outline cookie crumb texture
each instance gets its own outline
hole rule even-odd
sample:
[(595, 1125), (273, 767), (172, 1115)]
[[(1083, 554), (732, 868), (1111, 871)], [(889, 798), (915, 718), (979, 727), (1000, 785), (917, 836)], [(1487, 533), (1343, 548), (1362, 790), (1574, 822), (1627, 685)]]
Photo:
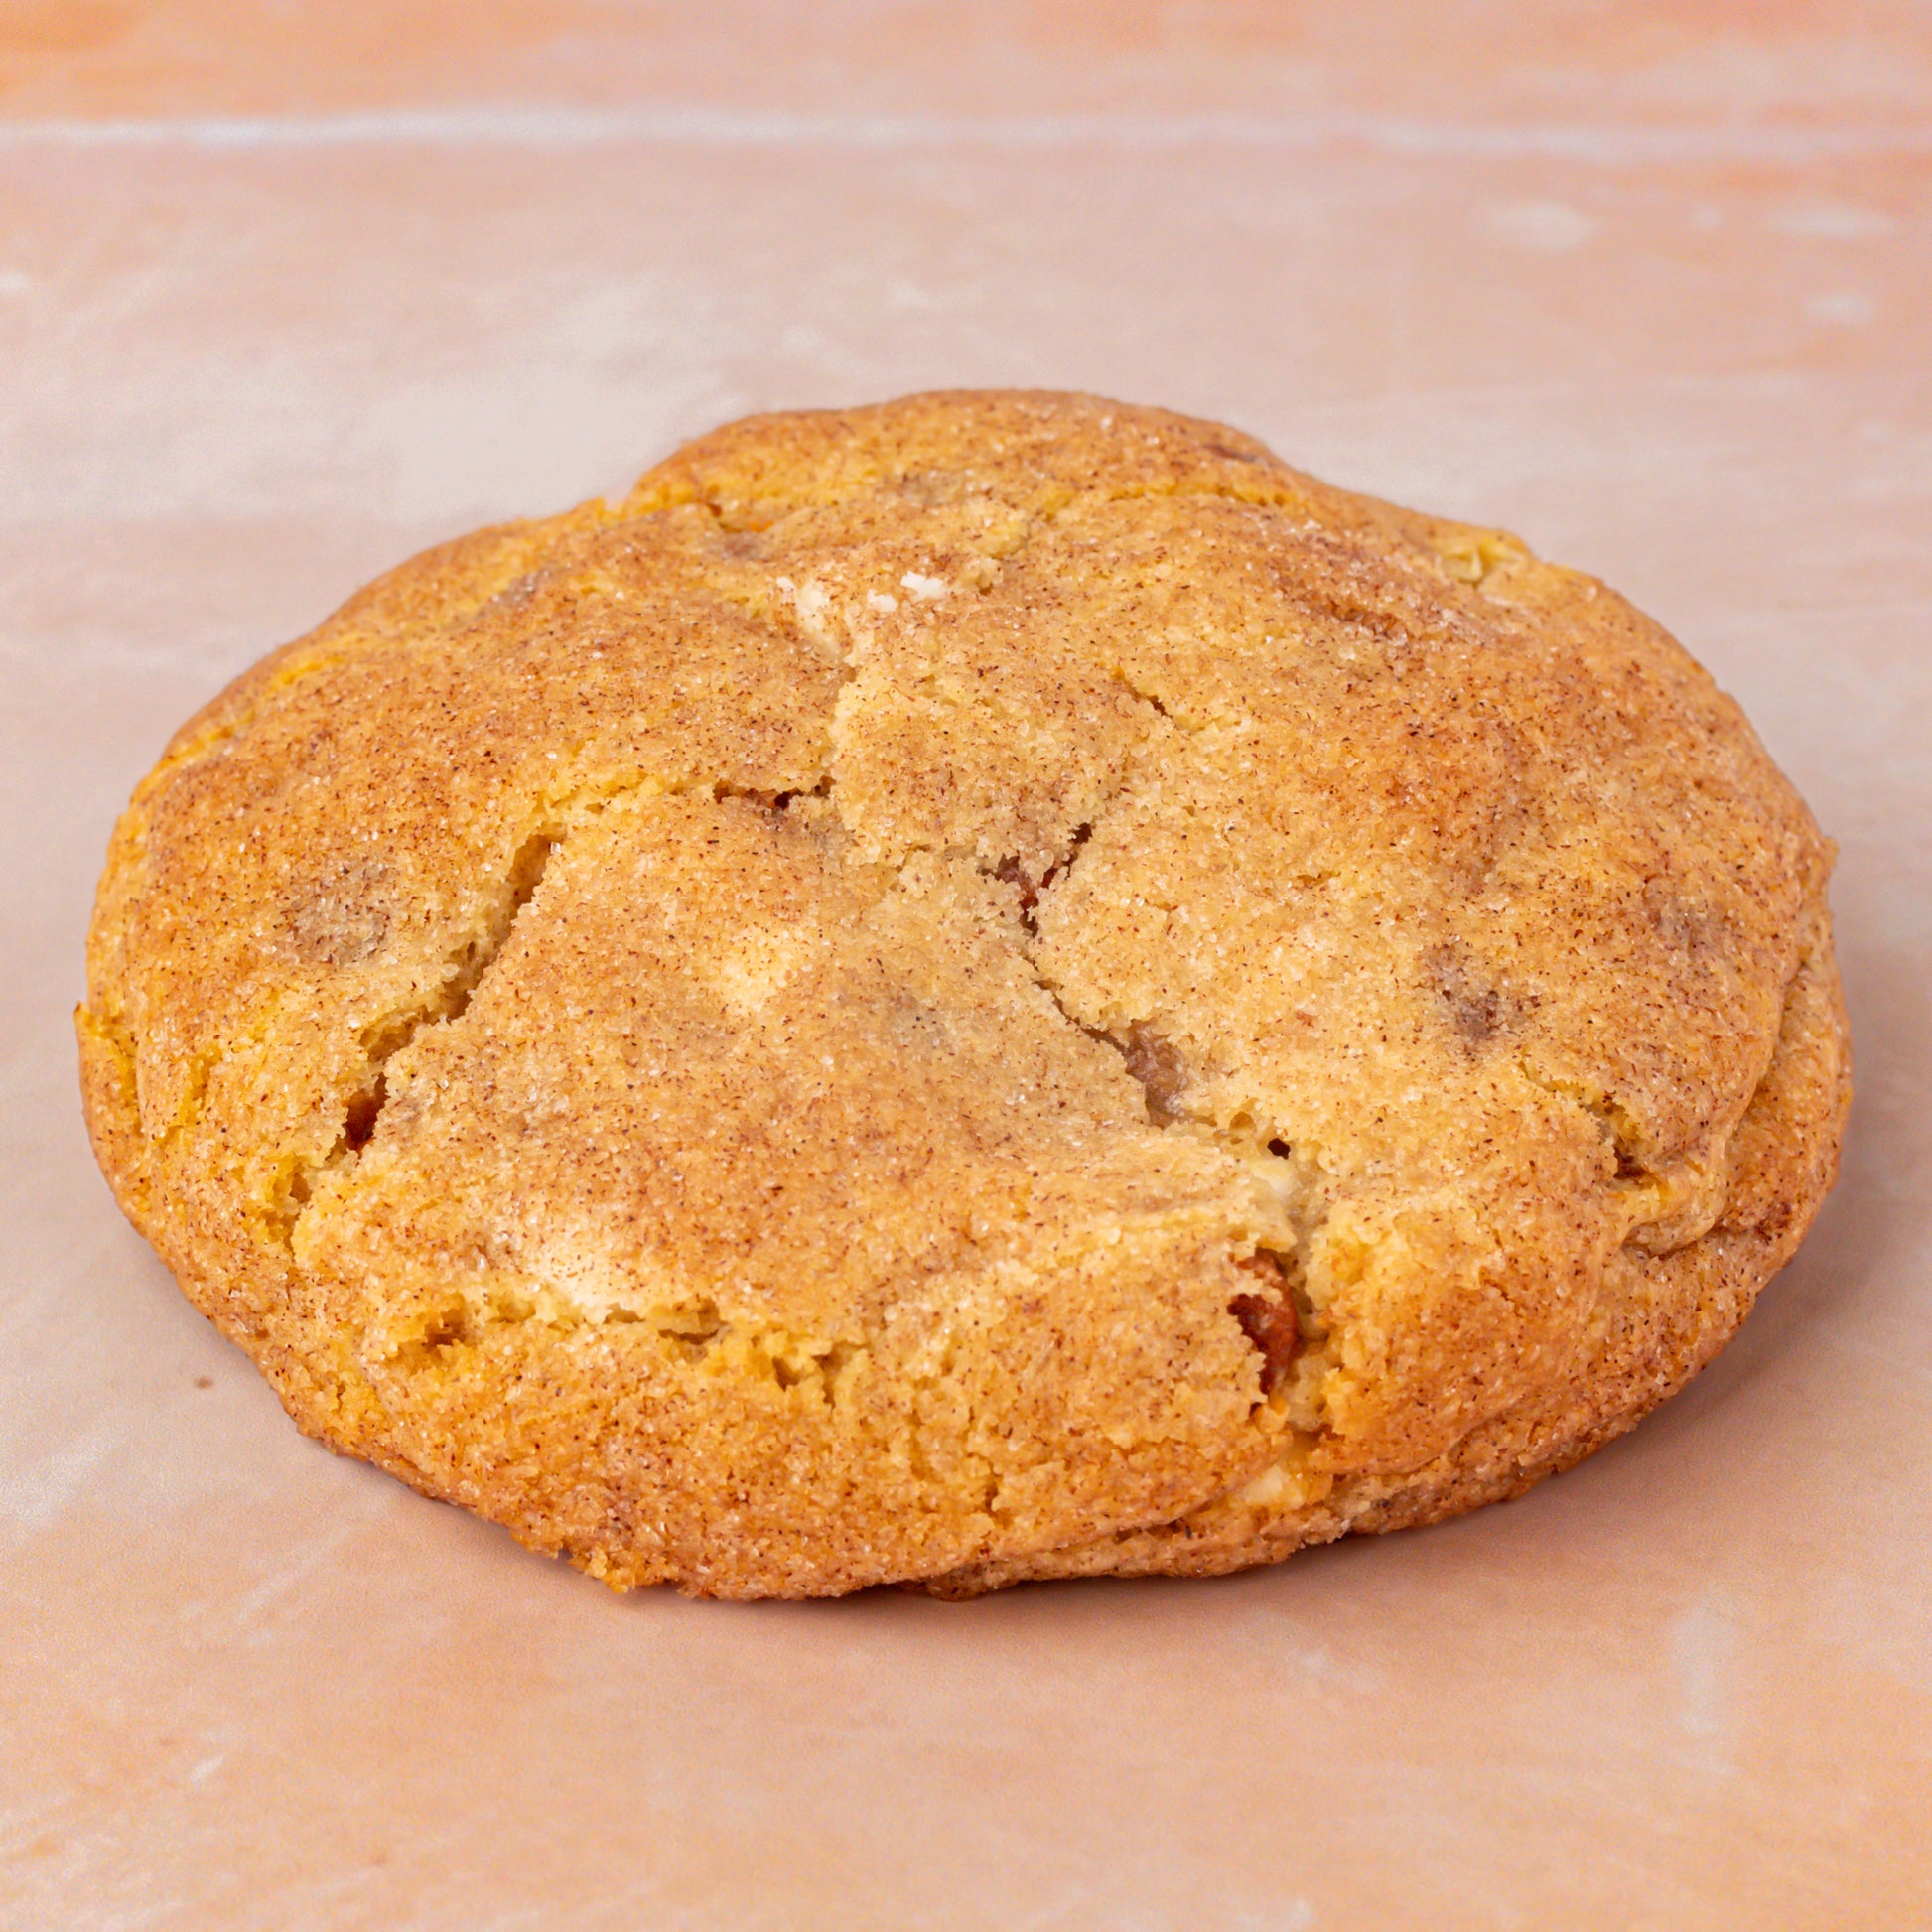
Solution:
[(181, 732), (118, 825), (97, 903), (79, 1032), (90, 1131), (116, 1194), (200, 1308), (254, 1357), (303, 1429), (606, 1579), (728, 1596), (824, 1594), (897, 1581), (955, 1595), (1050, 1575), (1229, 1571), (1350, 1532), (1420, 1523), (1517, 1492), (1626, 1428), (1709, 1360), (1797, 1242), (1832, 1178), (1850, 1086), (1825, 897), (1831, 850), (1734, 706), (1662, 630), (1593, 580), (1535, 560), (1517, 541), (1329, 489), (1227, 428), (1074, 395), (964, 393), (736, 423), (674, 455), (621, 503), (485, 530), (411, 561), (243, 677)]

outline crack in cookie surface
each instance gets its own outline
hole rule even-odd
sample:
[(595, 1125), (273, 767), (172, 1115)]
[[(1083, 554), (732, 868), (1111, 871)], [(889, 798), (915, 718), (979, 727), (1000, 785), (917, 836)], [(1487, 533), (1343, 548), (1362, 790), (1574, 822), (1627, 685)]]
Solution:
[[(1768, 1165), (1740, 1166), (1723, 1209), (1709, 1229), (1664, 1256), (1625, 1243), (1625, 1280), (1595, 1325), (1590, 1371), (1472, 1431), (1436, 1457), (1405, 1472), (1336, 1477), (1311, 1468), (1305, 1445), (1293, 1443), (1279, 1464), (1184, 1518), (1027, 1558), (974, 1567), (916, 1586), (942, 1597), (968, 1597), (1021, 1581), (1102, 1574), (1222, 1574), (1354, 1532), (1379, 1532), (1429, 1521), (1520, 1493), (1547, 1474), (1566, 1468), (1632, 1426), (1698, 1372), (1732, 1334), (1768, 1276), (1789, 1253), (1835, 1177), (1837, 1147), (1850, 1103), (1850, 1071), (1841, 1001), (1822, 904), (1808, 914), (1805, 950), (1784, 994), (1778, 1040), (1737, 1133), (1781, 1152)], [(1672, 1294), (1674, 1274), (1695, 1292)]]

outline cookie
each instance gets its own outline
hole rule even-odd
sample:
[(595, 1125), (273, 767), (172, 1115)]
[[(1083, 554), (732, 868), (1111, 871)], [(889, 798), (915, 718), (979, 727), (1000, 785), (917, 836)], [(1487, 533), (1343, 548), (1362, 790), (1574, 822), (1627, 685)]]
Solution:
[(890, 1582), (963, 1595), (1034, 1577), (1230, 1571), (1348, 1533), (1422, 1523), (1516, 1493), (1623, 1431), (1710, 1360), (1795, 1246), (1833, 1179), (1850, 1082), (1826, 896), (1830, 848), (1735, 707), (1662, 630), (1593, 579), (1538, 561), (1518, 541), (1328, 488), (1232, 429), (1077, 395), (956, 393), (732, 424), (662, 462), (623, 501), (484, 530), (410, 561), (242, 677), (178, 734), (113, 834), (77, 1019), (88, 1124), (114, 1192), (201, 1310), (254, 1358), (302, 1429), (607, 1580), (726, 1596), (828, 1594)]

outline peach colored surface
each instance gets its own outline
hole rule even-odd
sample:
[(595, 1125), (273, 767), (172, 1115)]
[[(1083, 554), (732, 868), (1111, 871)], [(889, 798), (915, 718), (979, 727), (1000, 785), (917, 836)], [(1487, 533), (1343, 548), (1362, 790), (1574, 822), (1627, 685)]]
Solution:
[[(305, 5), (253, 0), (0, 0), (0, 780), (9, 853), (0, 992), (6, 1244), (0, 1341), (0, 1925), (11, 1928), (1910, 1928), (1932, 1924), (1932, 21), (1914, 4), (1222, 4), (843, 0), (815, 7), (499, 0)], [(113, 814), (174, 724), (241, 666), (409, 550), (480, 521), (614, 489), (678, 438), (750, 408), (865, 399), (940, 382), (1078, 385), (1231, 419), (1333, 481), (1520, 530), (1542, 550), (1602, 574), (1671, 625), (1740, 698), (1843, 849), (1836, 898), (1862, 1080), (1844, 1183), (1808, 1244), (1716, 1368), (1635, 1435), (1516, 1505), (1220, 1583), (1038, 1587), (960, 1607), (885, 1593), (810, 1607), (624, 1599), (298, 1438), (248, 1365), (184, 1305), (97, 1180), (78, 1121), (69, 1021), (93, 879)]]

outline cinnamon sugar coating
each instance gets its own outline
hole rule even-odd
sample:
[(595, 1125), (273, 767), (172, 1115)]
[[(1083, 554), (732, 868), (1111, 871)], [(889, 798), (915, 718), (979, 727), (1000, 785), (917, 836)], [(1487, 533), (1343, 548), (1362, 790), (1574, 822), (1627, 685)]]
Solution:
[(607, 1579), (729, 1596), (827, 1594), (891, 1581), (963, 1595), (1035, 1576), (1238, 1569), (1343, 1533), (1420, 1523), (1519, 1491), (1628, 1427), (1709, 1361), (1800, 1239), (1835, 1174), (1850, 1063), (1825, 897), (1831, 850), (1734, 706), (1662, 630), (1594, 580), (1536, 560), (1517, 541), (1330, 489), (1224, 427), (1081, 396), (964, 392), (733, 424), (673, 455), (621, 501), (483, 531), (410, 561), (240, 679), (179, 733), (114, 832), (77, 1020), (89, 1129), (116, 1195), (200, 1308), (254, 1357), (302, 1428)]

